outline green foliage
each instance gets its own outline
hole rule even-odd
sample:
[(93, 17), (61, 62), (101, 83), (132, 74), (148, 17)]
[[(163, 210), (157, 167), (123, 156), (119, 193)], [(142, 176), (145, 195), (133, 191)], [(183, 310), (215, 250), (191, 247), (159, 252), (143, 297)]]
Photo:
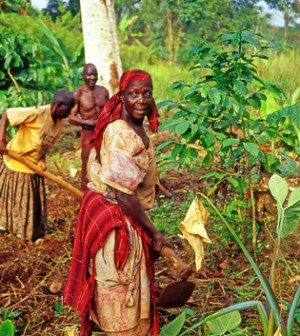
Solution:
[(62, 305), (59, 304), (55, 304), (54, 307), (54, 315), (56, 316), (60, 316), (64, 313), (64, 309)]
[(11, 29), (7, 28), (0, 32), (0, 88), (4, 94), (1, 100), (1, 110), (9, 106), (24, 106), (34, 99), (35, 104), (40, 103), (39, 99), (43, 98), (39, 94), (38, 90), (39, 86), (43, 86), (43, 82), (48, 80), (57, 71), (51, 66), (45, 69), (44, 59), (41, 46), (32, 39), (22, 32), (18, 33)]
[(28, 14), (35, 15), (37, 14), (36, 10), (32, 7), (31, 7), (29, 2), (25, 0), (2, 0), (0, 4), (0, 8), (1, 12), (8, 13), (17, 13), (21, 15)]
[(48, 13), (51, 17), (51, 18), (54, 22), (60, 15), (61, 11), (63, 7), (64, 1), (62, 0), (48, 0), (47, 6), (46, 7), (43, 11), (45, 12), (43, 13)]
[(205, 334), (208, 335), (224, 335), (229, 331), (231, 331), (231, 334), (236, 335), (242, 335), (244, 331), (236, 329), (240, 325), (241, 321), (241, 316), (238, 310), (233, 312), (229, 313), (218, 317), (212, 320), (208, 321), (207, 320), (206, 326), (208, 330)]
[(10, 320), (6, 320), (0, 324), (0, 336), (12, 336), (16, 333), (14, 333), (14, 328), (13, 324)]
[(0, 336), (13, 336), (15, 333), (15, 327), (12, 321), (18, 317), (19, 317), (20, 313), (16, 312), (11, 312), (6, 308), (0, 308), (0, 320), (4, 322), (0, 324)]
[(56, 25), (61, 34), (65, 34), (64, 41), (69, 37), (69, 42), (75, 50), (68, 51), (68, 55), (65, 53), (66, 47), (62, 45), (45, 23), (38, 18), (33, 19), (31, 16), (21, 16), (14, 14), (6, 14), (1, 16), (0, 20), (3, 25), (0, 31), (0, 93), (1, 97), (0, 110), (10, 107), (40, 105), (49, 103), (55, 91), (64, 88), (73, 89), (75, 85), (78, 86), (80, 78), (78, 74), (80, 70), (79, 65), (84, 63), (81, 58), (83, 50), (82, 34), (75, 34), (78, 43), (74, 43), (74, 27), (77, 26), (80, 31), (80, 21), (79, 14), (75, 17), (71, 17), (70, 13), (66, 13), (57, 21)]
[(184, 324), (186, 316), (186, 313), (184, 312), (183, 311), (180, 315), (168, 324), (163, 327), (159, 336), (174, 336), (178, 335)]
[[(299, 86), (300, 68), (297, 66), (298, 50), (290, 47), (286, 47), (280, 44), (276, 50), (271, 50), (273, 49), (267, 51), (268, 61), (259, 59), (255, 63), (261, 74), (264, 78), (268, 79), (269, 82), (274, 83), (279, 86), (287, 93), (288, 97), (293, 97), (294, 93), (298, 90)], [(272, 100), (276, 103), (276, 107), (268, 109), (271, 112), (273, 112), (280, 109), (278, 107), (279, 103), (280, 102)], [(297, 102), (293, 98), (287, 103), (291, 104)], [(267, 98), (269, 98), (269, 94), (267, 94)]]
[[(236, 33), (221, 35), (218, 41), (223, 44), (232, 46), (233, 50), (219, 52), (203, 43), (193, 49), (192, 54), (197, 57), (198, 61), (191, 69), (201, 70), (206, 69), (206, 74), (200, 73), (198, 83), (190, 84), (180, 81), (173, 84), (174, 90), (185, 89), (185, 100), (171, 105), (170, 109), (176, 108), (178, 112), (160, 129), (168, 129), (183, 138), (183, 143), (176, 146), (171, 154), (170, 159), (184, 165), (186, 156), (197, 155), (196, 149), (189, 146), (199, 143), (207, 153), (203, 160), (203, 166), (211, 166), (216, 153), (226, 169), (240, 165), (245, 164), (244, 158), (248, 156), (250, 167), (260, 162), (266, 170), (272, 172), (278, 167), (279, 163), (272, 159), (274, 155), (269, 158), (260, 150), (258, 144), (268, 144), (268, 134), (266, 130), (267, 126), (255, 113), (261, 107), (261, 101), (267, 99), (263, 91), (271, 91), (279, 98), (284, 98), (283, 92), (275, 86), (257, 77), (254, 62), (255, 57), (266, 58), (261, 52), (270, 45), (261, 35), (248, 32), (241, 31)], [(256, 54), (250, 53), (249, 46), (256, 47)], [(255, 84), (257, 89), (252, 90)]]
[[(118, 21), (122, 20), (123, 16), (127, 15), (131, 18), (136, 17), (138, 18), (131, 30), (135, 33), (142, 33), (141, 42), (156, 52), (156, 57), (182, 63), (189, 63), (189, 58), (188, 51), (196, 44), (202, 41), (213, 42), (219, 34), (229, 30), (246, 29), (253, 29), (259, 24), (266, 24), (265, 16), (261, 12), (261, 8), (254, 5), (252, 1), (236, 6), (233, 1), (221, 0), (212, 0), (208, 2), (201, 0), (185, 0), (181, 1), (167, 0), (161, 1), (155, 0), (131, 1), (115, 0)], [(130, 46), (136, 44), (133, 39), (128, 42)]]
[[(288, 185), (286, 181), (278, 175), (274, 174), (270, 179), (269, 184), (269, 188), (271, 193), (275, 199), (277, 203), (278, 215), (277, 232), (278, 239), (280, 242), (281, 238), (286, 238), (290, 234), (294, 232), (296, 228), (300, 223), (300, 187), (296, 188), (292, 191), (287, 199), (288, 193)], [(287, 200), (287, 206), (283, 207), (286, 201)]]
[[(199, 321), (179, 335), (184, 335), (205, 325), (209, 331), (209, 335), (224, 335), (229, 331), (237, 335), (242, 331), (237, 328), (241, 321), (239, 311), (253, 307), (257, 307), (258, 312), (262, 323), (264, 336), (270, 336), (274, 334), (273, 325), (273, 317), (277, 329), (279, 328), (282, 336), (293, 336), (294, 326), (297, 315), (298, 304), (300, 297), (300, 286), (299, 286), (291, 303), (287, 321), (284, 320), (279, 305), (282, 299), (277, 299), (271, 284), (266, 279), (260, 269), (258, 264), (254, 260), (234, 229), (221, 213), (217, 207), (213, 204), (207, 196), (199, 194), (204, 198), (219, 217), (233, 236), (243, 252), (257, 276), (263, 289), (267, 302), (265, 306), (261, 301), (254, 300), (238, 303), (223, 309)], [(273, 175), (270, 181), (270, 189), (277, 202), (278, 208), (278, 218), (282, 216), (283, 209), (282, 206), (286, 199), (288, 193), (287, 186), (279, 176)], [(293, 208), (290, 218), (299, 220), (299, 216), (300, 188), (296, 188), (295, 193), (290, 195), (288, 203), (288, 207)], [(274, 267), (271, 267), (270, 279), (276, 279), (276, 272)], [(278, 254), (274, 252), (272, 263), (278, 261)], [(280, 228), (279, 223), (279, 230), (277, 227), (278, 236), (284, 237)], [(173, 334), (169, 333), (169, 336), (178, 335), (178, 333)], [(280, 239), (278, 242), (280, 248)], [(226, 315), (229, 314), (235, 313), (232, 315)]]
[(53, 93), (58, 89), (65, 87), (65, 81), (61, 65), (53, 52), (48, 46), (42, 45), (26, 34), (22, 32), (17, 32), (11, 28), (4, 28), (0, 33), (0, 90), (2, 90), (2, 97), (0, 107), (1, 110), (8, 107), (38, 105), (48, 103)]
[(149, 215), (151, 219), (157, 228), (162, 234), (167, 235), (171, 233), (174, 234), (178, 234), (179, 232), (178, 226), (180, 220), (183, 220), (182, 215), (186, 213), (189, 206), (194, 197), (194, 193), (188, 190), (186, 200), (178, 205), (174, 200), (170, 199), (171, 200), (164, 199), (163, 202), (156, 200), (153, 209), (149, 210)]
[(20, 314), (21, 313), (15, 312), (10, 312), (8, 309), (4, 308), (0, 308), (0, 316), (2, 320), (11, 319), (9, 320), (17, 318)]
[[(299, 150), (299, 114), (300, 104), (285, 105), (278, 110), (265, 116), (260, 116), (260, 107), (270, 93), (279, 100), (285, 101), (285, 95), (282, 90), (275, 85), (259, 77), (255, 63), (255, 59), (268, 59), (264, 52), (273, 45), (260, 34), (247, 31), (240, 31), (221, 35), (218, 40), (222, 47), (214, 48), (205, 43), (201, 43), (191, 51), (196, 60), (190, 70), (197, 71), (198, 77), (196, 82), (188, 83), (182, 80), (175, 82), (172, 86), (174, 90), (184, 93), (184, 99), (167, 102), (168, 107), (167, 112), (175, 111), (165, 123), (161, 126), (159, 130), (168, 130), (176, 135), (180, 140), (172, 140), (159, 145), (158, 151), (168, 145), (171, 150), (164, 155), (163, 160), (160, 164), (169, 166), (190, 166), (192, 162), (198, 159), (198, 164), (211, 172), (201, 178), (208, 179), (210, 188), (208, 195), (213, 193), (220, 197), (220, 208), (231, 223), (240, 221), (246, 224), (249, 217), (248, 208), (252, 207), (252, 237), (254, 246), (256, 242), (257, 228), (255, 220), (255, 202), (251, 188), (252, 184), (260, 181), (262, 172), (272, 173), (282, 171), (298, 174), (297, 163), (288, 155), (291, 151), (297, 154)], [(276, 147), (281, 147), (277, 152)]]
[(62, 7), (61, 10), (62, 11), (55, 21), (52, 21), (49, 17), (43, 18), (43, 22), (47, 28), (56, 39), (61, 49), (60, 54), (63, 53), (72, 67), (77, 66), (83, 66), (84, 62), (84, 50), (82, 29), (81, 22), (81, 16), (79, 11), (76, 15), (73, 15), (71, 11), (68, 10), (68, 7)]

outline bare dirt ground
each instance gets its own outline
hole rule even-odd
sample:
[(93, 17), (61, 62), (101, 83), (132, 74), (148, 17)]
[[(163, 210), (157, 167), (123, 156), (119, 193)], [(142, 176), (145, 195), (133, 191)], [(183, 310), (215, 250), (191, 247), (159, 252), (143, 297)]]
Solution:
[[(33, 243), (23, 241), (13, 236), (0, 233), (0, 307), (5, 308), (1, 314), (0, 320), (13, 313), (19, 314), (12, 320), (17, 327), (16, 335), (44, 336), (57, 335), (64, 335), (69, 326), (79, 325), (79, 317), (71, 308), (63, 304), (63, 288), (68, 273), (71, 257), (72, 241), (80, 199), (61, 187), (48, 180), (48, 213), (49, 231), (45, 238)], [(210, 314), (233, 303), (254, 299), (264, 300), (264, 295), (258, 280), (241, 251), (231, 246), (222, 246), (213, 243), (206, 251), (205, 265), (201, 271), (190, 278), (197, 284), (195, 290), (187, 305), (193, 311), (194, 317), (188, 320), (186, 327), (196, 323), (201, 316)], [(197, 192), (202, 188), (199, 181), (199, 175), (179, 172), (175, 170), (169, 173), (162, 181), (172, 194), (174, 202), (182, 202), (186, 193), (190, 190)], [(161, 257), (156, 264), (156, 279), (159, 289), (177, 277), (170, 268), (169, 261)], [(298, 285), (282, 270), (278, 270), (283, 278), (283, 285), (281, 285), (282, 309), (287, 309), (287, 302), (291, 302)], [(169, 235), (167, 239), (179, 255), (188, 262), (193, 262), (193, 254), (176, 235)], [(253, 325), (253, 331), (249, 336), (261, 334), (256, 311), (248, 310), (243, 319), (244, 327)], [(287, 256), (292, 265), (298, 265), (298, 277), (300, 259), (299, 236), (295, 236), (291, 242), (292, 247)], [(162, 326), (180, 314), (180, 308), (160, 309), (160, 318)], [(268, 277), (271, 251), (265, 248), (259, 256), (259, 263)], [(63, 178), (79, 189), (79, 180), (78, 175), (72, 179), (68, 173), (58, 172)], [(300, 335), (300, 325), (296, 324), (296, 335)], [(217, 240), (211, 229), (210, 236), (213, 241)], [(79, 142), (75, 136), (74, 143)], [(189, 335), (197, 335), (196, 332)]]

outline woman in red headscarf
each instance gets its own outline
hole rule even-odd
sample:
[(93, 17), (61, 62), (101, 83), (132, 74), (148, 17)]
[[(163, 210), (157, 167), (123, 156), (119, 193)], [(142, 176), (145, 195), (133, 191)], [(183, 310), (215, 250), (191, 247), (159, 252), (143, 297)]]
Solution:
[(75, 234), (71, 268), (64, 295), (65, 302), (80, 312), (82, 321), (81, 326), (81, 335), (91, 335), (91, 321), (96, 322), (107, 335), (138, 336), (159, 334), (157, 310), (153, 307), (156, 301), (154, 282), (153, 263), (163, 247), (167, 242), (146, 215), (145, 210), (150, 209), (154, 201), (157, 176), (153, 148), (144, 128), (144, 119), (148, 118), (150, 130), (156, 132), (159, 124), (157, 119), (158, 113), (152, 94), (152, 78), (147, 72), (140, 70), (132, 70), (124, 73), (120, 79), (119, 92), (108, 100), (98, 120), (91, 144), (91, 151), (88, 167), (89, 189), (84, 195), (82, 202)]

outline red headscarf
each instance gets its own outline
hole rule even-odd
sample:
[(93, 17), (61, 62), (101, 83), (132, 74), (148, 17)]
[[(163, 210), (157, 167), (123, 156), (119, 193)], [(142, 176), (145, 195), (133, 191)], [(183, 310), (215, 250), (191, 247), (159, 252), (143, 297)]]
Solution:
[[(128, 85), (135, 81), (148, 81), (153, 82), (150, 74), (142, 70), (136, 69), (124, 72), (121, 77), (119, 83), (119, 91), (110, 98), (106, 103), (103, 110), (100, 115), (96, 124), (93, 137), (92, 138), (90, 144), (91, 147), (95, 147), (97, 155), (98, 161), (102, 141), (102, 137), (106, 126), (111, 122), (117, 119), (121, 118), (122, 103), (121, 102), (121, 94), (124, 92)], [(158, 110), (154, 102), (153, 108), (151, 112), (148, 116), (149, 126), (152, 132), (157, 132), (159, 124), (158, 118), (159, 116)]]

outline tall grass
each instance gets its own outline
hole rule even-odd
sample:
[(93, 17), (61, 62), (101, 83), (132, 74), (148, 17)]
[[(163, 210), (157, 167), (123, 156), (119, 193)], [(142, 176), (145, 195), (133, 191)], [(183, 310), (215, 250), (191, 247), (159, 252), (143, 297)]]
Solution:
[(259, 77), (267, 80), (272, 83), (277, 85), (282, 88), (289, 98), (300, 86), (300, 50), (296, 49), (287, 49), (283, 52), (278, 54), (274, 51), (269, 51), (268, 55), (269, 59), (267, 60), (260, 60), (257, 62), (258, 72)]

